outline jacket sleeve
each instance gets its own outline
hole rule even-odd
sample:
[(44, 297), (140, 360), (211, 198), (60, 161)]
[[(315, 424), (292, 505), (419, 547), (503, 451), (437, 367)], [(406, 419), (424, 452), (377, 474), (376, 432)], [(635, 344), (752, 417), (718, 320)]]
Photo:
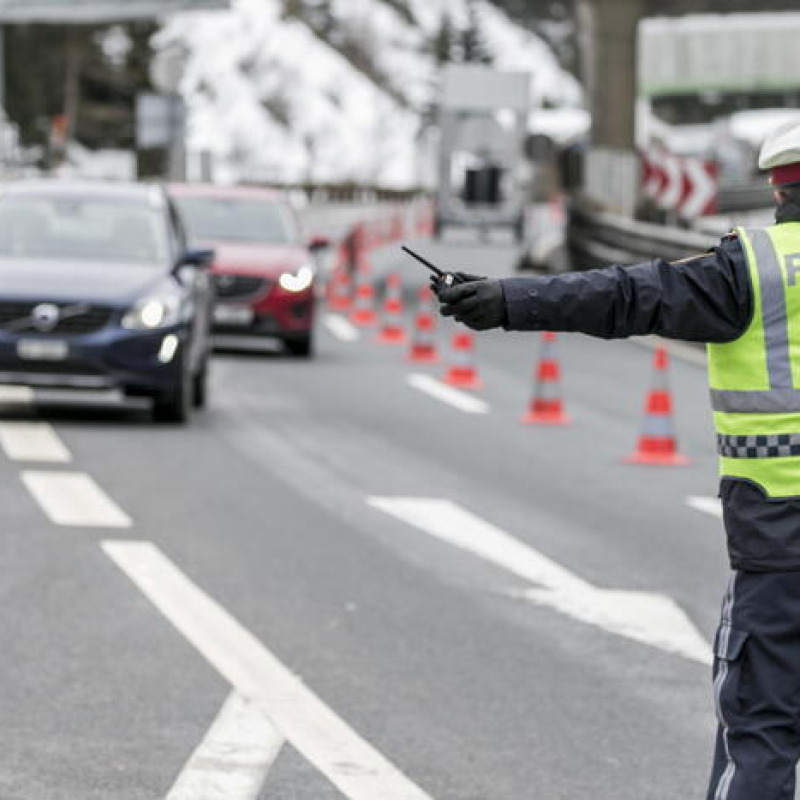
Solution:
[(735, 236), (729, 236), (708, 253), (673, 263), (659, 259), (629, 267), (618, 266), (561, 275), (510, 278), (502, 281), (507, 313), (506, 331), (544, 330), (580, 332), (608, 339), (650, 334), (689, 341), (720, 343), (735, 340), (747, 329), (752, 313), (752, 290), (742, 245)]

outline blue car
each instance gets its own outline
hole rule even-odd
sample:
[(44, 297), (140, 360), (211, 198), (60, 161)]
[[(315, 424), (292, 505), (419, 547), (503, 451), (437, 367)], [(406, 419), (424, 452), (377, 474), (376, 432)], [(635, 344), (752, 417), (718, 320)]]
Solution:
[(156, 420), (181, 423), (206, 402), (213, 291), (208, 269), (214, 257), (211, 251), (189, 250), (179, 215), (162, 188), (156, 186), (48, 181), (9, 183), (0, 188), (0, 383), (32, 386), (98, 390), (117, 389), (130, 396), (151, 398)]

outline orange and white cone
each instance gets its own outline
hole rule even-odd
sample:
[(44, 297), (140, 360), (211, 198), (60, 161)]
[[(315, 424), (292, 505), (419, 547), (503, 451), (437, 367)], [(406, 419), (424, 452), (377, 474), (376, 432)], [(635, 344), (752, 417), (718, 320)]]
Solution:
[(555, 333), (543, 332), (541, 336), (542, 345), (540, 359), (534, 377), (534, 393), (529, 405), (528, 410), (521, 420), (522, 424), (532, 424), (556, 426), (561, 426), (570, 424), (572, 420), (565, 412), (561, 389), (561, 367), (555, 351), (557, 339)]
[(332, 274), (328, 287), (328, 306), (333, 311), (350, 311), (352, 300), (351, 296), (352, 286), (350, 275), (344, 267), (337, 267)]
[(647, 396), (643, 428), (634, 453), (626, 459), (626, 463), (635, 464), (670, 466), (680, 466), (688, 464), (689, 460), (679, 453), (673, 421), (673, 407), (668, 381), (669, 356), (665, 348), (658, 348), (654, 355), (654, 382)]
[(350, 316), (350, 321), (355, 325), (361, 327), (374, 327), (377, 323), (377, 315), (375, 309), (375, 293), (368, 269), (357, 272), (356, 288), (353, 306)]
[(378, 342), (385, 344), (403, 344), (407, 341), (403, 323), (402, 281), (397, 274), (392, 274), (387, 277), (386, 284), (386, 294), (384, 300), (381, 327), (377, 337)]
[(452, 341), (452, 363), (445, 375), (444, 382), (454, 387), (465, 389), (478, 389), (482, 387), (482, 382), (478, 376), (474, 356), (474, 338), (471, 333), (459, 332), (454, 335)]
[(433, 363), (438, 362), (439, 358), (436, 341), (436, 318), (433, 305), (433, 295), (429, 287), (422, 287), (418, 293), (418, 306), (414, 322), (411, 344), (407, 357), (408, 361), (416, 363)]

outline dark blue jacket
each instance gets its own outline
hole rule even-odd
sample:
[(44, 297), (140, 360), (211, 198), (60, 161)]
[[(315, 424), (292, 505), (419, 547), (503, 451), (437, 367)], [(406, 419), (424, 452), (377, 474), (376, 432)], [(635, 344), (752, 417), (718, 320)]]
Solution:
[[(719, 344), (737, 339), (747, 328), (752, 317), (753, 291), (742, 245), (734, 234), (727, 236), (708, 253), (673, 264), (660, 259), (630, 267), (617, 266), (562, 275), (510, 278), (502, 282), (507, 308), (507, 331), (574, 331), (608, 339), (651, 334), (687, 341)], [(720, 489), (732, 568), (758, 572), (800, 571), (800, 485), (797, 499), (769, 500), (757, 486), (743, 480), (724, 478)]]

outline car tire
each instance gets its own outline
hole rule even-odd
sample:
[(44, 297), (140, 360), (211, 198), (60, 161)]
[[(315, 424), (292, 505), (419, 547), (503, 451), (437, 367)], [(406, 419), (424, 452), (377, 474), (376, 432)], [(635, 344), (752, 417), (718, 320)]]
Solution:
[(170, 390), (154, 398), (153, 407), (153, 417), (156, 422), (179, 424), (187, 423), (191, 415), (191, 410), (193, 403), (193, 379), (188, 370), (184, 370), (180, 381)]
[(285, 345), (290, 355), (296, 358), (309, 358), (313, 357), (314, 351), (314, 344), (313, 335), (309, 333), (308, 335), (285, 340)]
[(198, 371), (193, 378), (192, 404), (195, 409), (203, 409), (207, 406), (208, 394), (208, 359), (206, 358)]

